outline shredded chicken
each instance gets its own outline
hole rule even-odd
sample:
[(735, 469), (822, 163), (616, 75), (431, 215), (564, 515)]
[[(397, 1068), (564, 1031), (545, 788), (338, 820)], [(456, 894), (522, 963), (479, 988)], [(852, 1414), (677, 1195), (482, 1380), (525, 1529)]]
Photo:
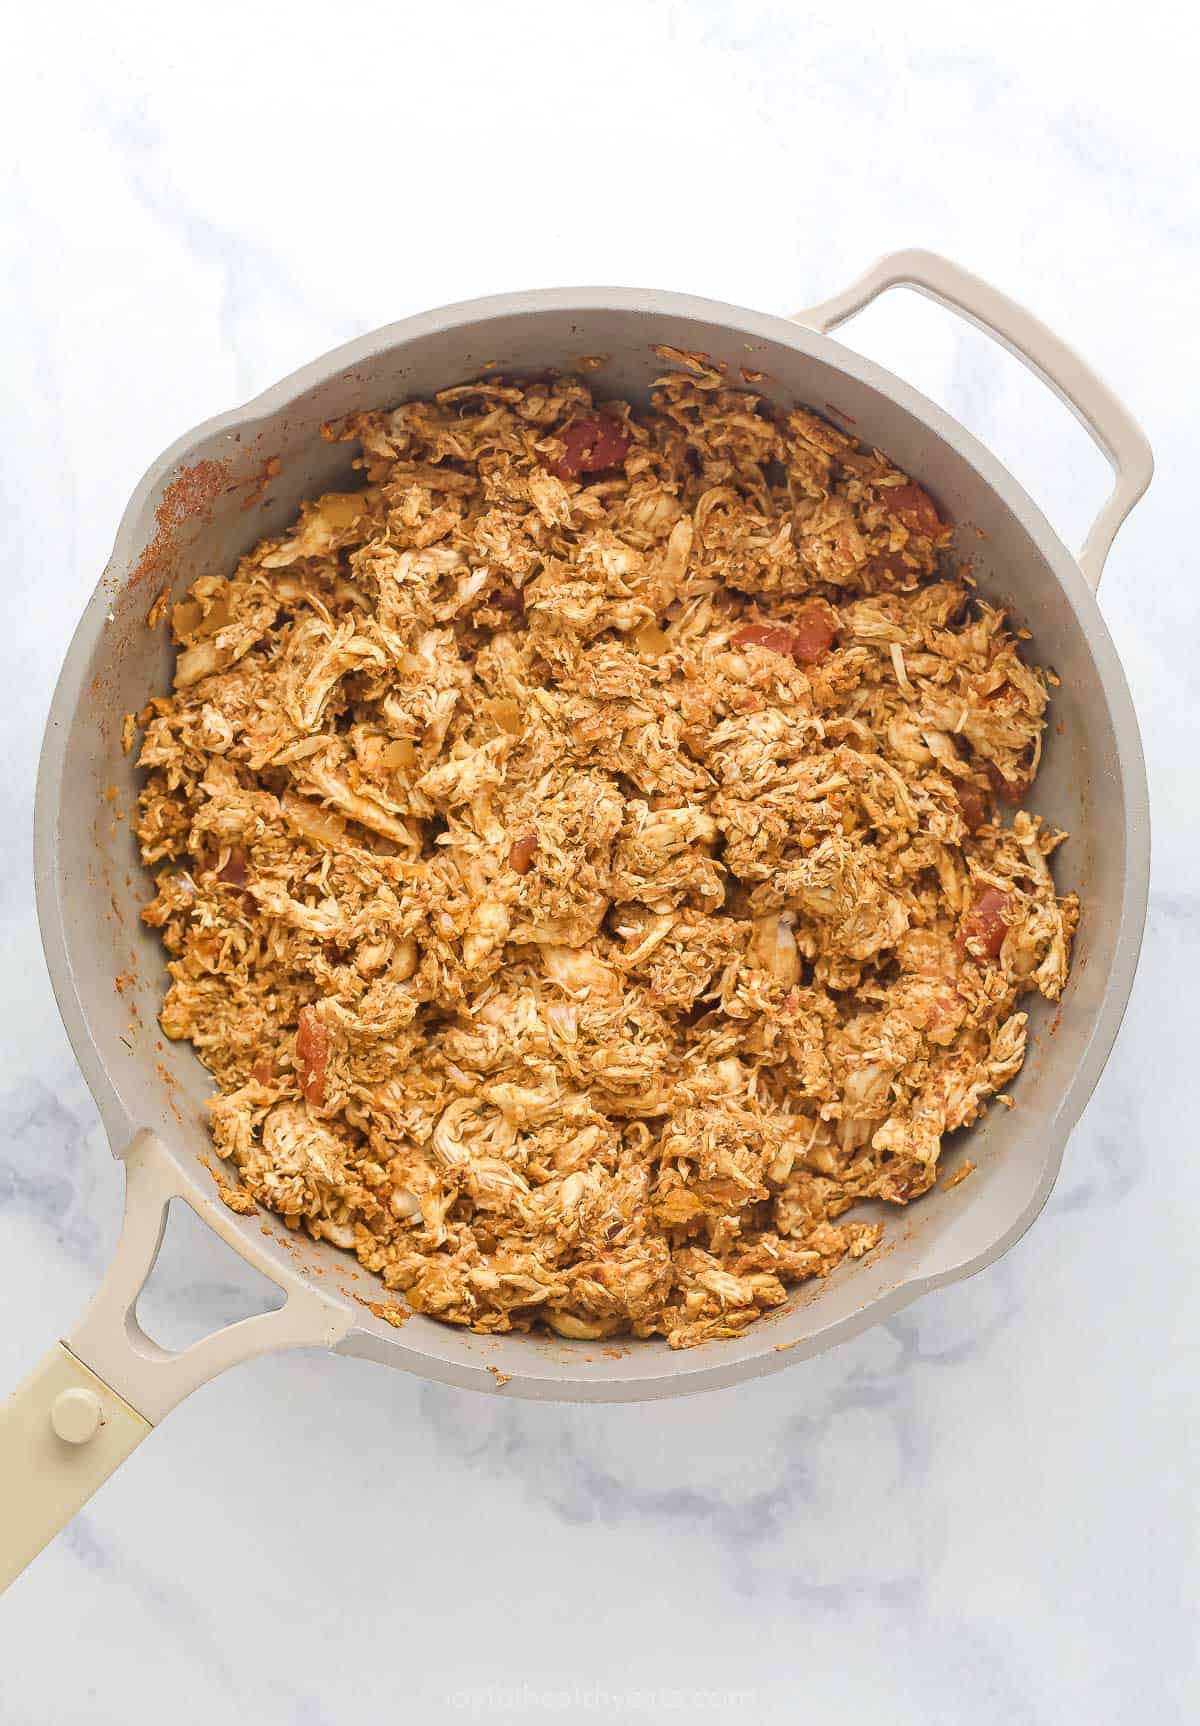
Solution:
[(905, 1204), (933, 1186), (945, 1135), (970, 1124), (1023, 1063), (1026, 993), (1062, 991), (1079, 902), (1057, 895), (1046, 860), (1062, 836), (1019, 807), (1007, 825), (994, 799), (1021, 804), (1037, 770), (1048, 694), (1004, 619), (949, 562), (949, 529), (923, 488), (807, 410), (776, 411), (691, 355), (659, 381), (649, 412), (594, 400), (583, 381), (474, 383), (328, 429), (358, 444), (363, 489), (308, 502), (288, 535), (257, 545), (230, 578), (204, 576), (174, 609), (175, 687), (142, 712), (140, 844), (158, 889), (143, 914), (171, 955), (162, 1029), (192, 1043), (215, 1078), (212, 1136), (251, 1199), (351, 1253), (418, 1311), (489, 1333), (546, 1326), (569, 1338), (663, 1335), (676, 1348), (739, 1334), (798, 1284), (876, 1246), (880, 1223), (846, 1215), (863, 1199)]

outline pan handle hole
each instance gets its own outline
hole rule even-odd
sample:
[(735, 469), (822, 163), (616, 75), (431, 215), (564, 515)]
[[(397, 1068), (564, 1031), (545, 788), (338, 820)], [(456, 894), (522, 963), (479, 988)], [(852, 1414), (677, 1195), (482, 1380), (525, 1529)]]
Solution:
[[(1068, 407), (1015, 357), (984, 333), (911, 290), (884, 294), (838, 333), (837, 339), (885, 366), (938, 403), (971, 432), (1005, 464), (1039, 504), (1069, 547), (1079, 547), (1112, 483), (1107, 461)], [(1103, 352), (1095, 356), (1105, 370)]]
[(241, 1260), (202, 1222), (186, 1201), (175, 1197), (169, 1204), (163, 1241), (154, 1264), (135, 1304), (135, 1319), (143, 1331), (162, 1348), (175, 1353), (243, 1318), (277, 1310), (285, 1303), (285, 1292)]

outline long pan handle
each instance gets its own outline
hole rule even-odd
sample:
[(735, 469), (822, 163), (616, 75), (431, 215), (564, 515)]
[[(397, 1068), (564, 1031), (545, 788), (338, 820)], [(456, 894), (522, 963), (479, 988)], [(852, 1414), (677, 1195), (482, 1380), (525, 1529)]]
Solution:
[(7, 1586), (73, 1516), (152, 1429), (149, 1423), (59, 1342), (0, 1408), (0, 1590)]
[(1139, 424), (1112, 391), (1073, 349), (1031, 313), (987, 282), (940, 255), (915, 248), (884, 256), (837, 296), (794, 314), (795, 322), (828, 334), (892, 287), (910, 287), (968, 320), (1015, 355), (1071, 409), (1110, 463), (1115, 479), (1113, 491), (1095, 520), (1077, 559), (1092, 591), (1098, 587), (1109, 550), (1121, 524), (1147, 488), (1154, 472), (1151, 448)]
[[(232, 1217), (215, 1196), (202, 1205), (184, 1188), (162, 1142), (150, 1132), (138, 1133), (125, 1153), (126, 1195), (124, 1225), (108, 1274), (83, 1318), (65, 1342), (57, 1344), (0, 1409), (0, 1590), (13, 1580), (168, 1412), (195, 1389), (232, 1365), (265, 1353), (301, 1346), (332, 1345), (350, 1328), (347, 1309), (297, 1276), (282, 1280), (279, 1266), (235, 1228)], [(242, 1256), (287, 1292), (286, 1304), (271, 1312), (249, 1317), (213, 1333), (180, 1352), (165, 1351), (140, 1329), (134, 1308), (157, 1257), (171, 1200), (183, 1197)]]

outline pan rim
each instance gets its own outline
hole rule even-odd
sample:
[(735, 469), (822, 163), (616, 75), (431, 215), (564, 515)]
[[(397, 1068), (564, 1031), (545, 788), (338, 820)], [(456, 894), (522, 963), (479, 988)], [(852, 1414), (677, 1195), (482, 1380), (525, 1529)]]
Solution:
[[(696, 320), (817, 358), (892, 400), (976, 471), (1033, 540), (1074, 613), (1107, 703), (1121, 780), (1125, 850), (1119, 921), (1104, 991), (1090, 1036), (1051, 1113), (1041, 1121), (1045, 1162), (1035, 1190), (1015, 1220), (985, 1247), (965, 1258), (912, 1275), (842, 1318), (782, 1346), (754, 1327), (731, 1354), (729, 1343), (670, 1356), (668, 1364), (653, 1343), (636, 1345), (646, 1370), (622, 1371), (630, 1362), (606, 1362), (603, 1374), (553, 1370), (535, 1351), (504, 1387), (507, 1395), (566, 1400), (632, 1400), (707, 1391), (779, 1368), (837, 1345), (903, 1309), (926, 1292), (979, 1272), (1010, 1249), (1037, 1217), (1055, 1184), (1069, 1138), (1099, 1080), (1126, 1011), (1142, 942), (1149, 891), (1150, 832), (1147, 776), (1136, 713), (1115, 645), (1078, 564), (1029, 494), (993, 454), (943, 409), (877, 363), (785, 317), (671, 291), (621, 287), (543, 288), (468, 299), (422, 312), (354, 338), (294, 370), (244, 404), (203, 421), (178, 438), (146, 469), (121, 516), (111, 556), (76, 626), (50, 704), (37, 777), (34, 830), (35, 889), (43, 952), (68, 1038), (114, 1147), (121, 1147), (140, 1123), (131, 1119), (91, 1035), (87, 1014), (74, 983), (59, 887), (57, 843), (62, 777), (71, 723), (85, 691), (85, 673), (104, 628), (114, 584), (132, 565), (150, 501), (197, 447), (226, 433), (250, 431), (311, 389), (391, 351), (448, 330), (487, 324), (497, 318), (550, 311), (651, 313)], [(499, 1387), (489, 1370), (354, 1324), (337, 1350), (408, 1368), (430, 1378), (492, 1392)], [(168, 1145), (168, 1151), (199, 1189), (202, 1172)], [(349, 1307), (350, 1300), (329, 1290), (330, 1302)]]

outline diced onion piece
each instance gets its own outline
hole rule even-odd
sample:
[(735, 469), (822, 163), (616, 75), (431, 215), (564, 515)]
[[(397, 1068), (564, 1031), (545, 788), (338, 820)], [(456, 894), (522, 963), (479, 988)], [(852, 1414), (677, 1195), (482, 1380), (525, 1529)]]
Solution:
[(222, 668), (225, 662), (219, 649), (210, 642), (197, 642), (179, 654), (176, 664), (174, 681), (177, 689), (189, 688), (206, 676)]
[(669, 636), (655, 623), (647, 622), (637, 632), (635, 638), (639, 650), (650, 657), (657, 657), (667, 652), (671, 645)]
[(355, 1226), (349, 1222), (338, 1222), (327, 1218), (317, 1219), (314, 1226), (318, 1235), (342, 1250), (351, 1251), (355, 1245)]
[(544, 1314), (546, 1323), (556, 1332), (562, 1336), (578, 1340), (598, 1340), (617, 1334), (621, 1329), (624, 1321), (618, 1317), (596, 1318), (584, 1318), (556, 1309), (547, 1309)]
[(194, 631), (198, 637), (205, 638), (214, 635), (230, 621), (232, 616), (232, 603), (230, 593), (226, 590), (215, 597), (202, 621)]
[(417, 752), (414, 743), (408, 739), (397, 739), (388, 744), (382, 752), (381, 758), (384, 765), (389, 771), (400, 771), (409, 769), (415, 766), (417, 761)]
[(329, 492), (318, 499), (317, 507), (321, 520), (333, 530), (342, 530), (348, 528), (363, 514), (366, 501), (362, 493), (345, 493)]
[(410, 1221), (418, 1218), (422, 1215), (419, 1197), (412, 1190), (404, 1187), (394, 1187), (389, 1198), (389, 1208), (397, 1219)]
[(283, 798), (284, 815), (288, 823), (300, 837), (317, 846), (339, 847), (348, 844), (345, 824), (340, 817), (324, 809), (316, 803), (287, 792)]
[(186, 601), (174, 606), (172, 613), (172, 627), (176, 638), (182, 639), (193, 634), (202, 620), (203, 608), (198, 602)]
[(524, 726), (520, 705), (515, 699), (504, 697), (496, 697), (485, 704), (485, 710), (489, 718), (503, 731), (512, 736), (521, 736)]
[(794, 985), (800, 978), (800, 960), (793, 930), (794, 914), (771, 912), (755, 920), (749, 946), (749, 957), (784, 985)]

